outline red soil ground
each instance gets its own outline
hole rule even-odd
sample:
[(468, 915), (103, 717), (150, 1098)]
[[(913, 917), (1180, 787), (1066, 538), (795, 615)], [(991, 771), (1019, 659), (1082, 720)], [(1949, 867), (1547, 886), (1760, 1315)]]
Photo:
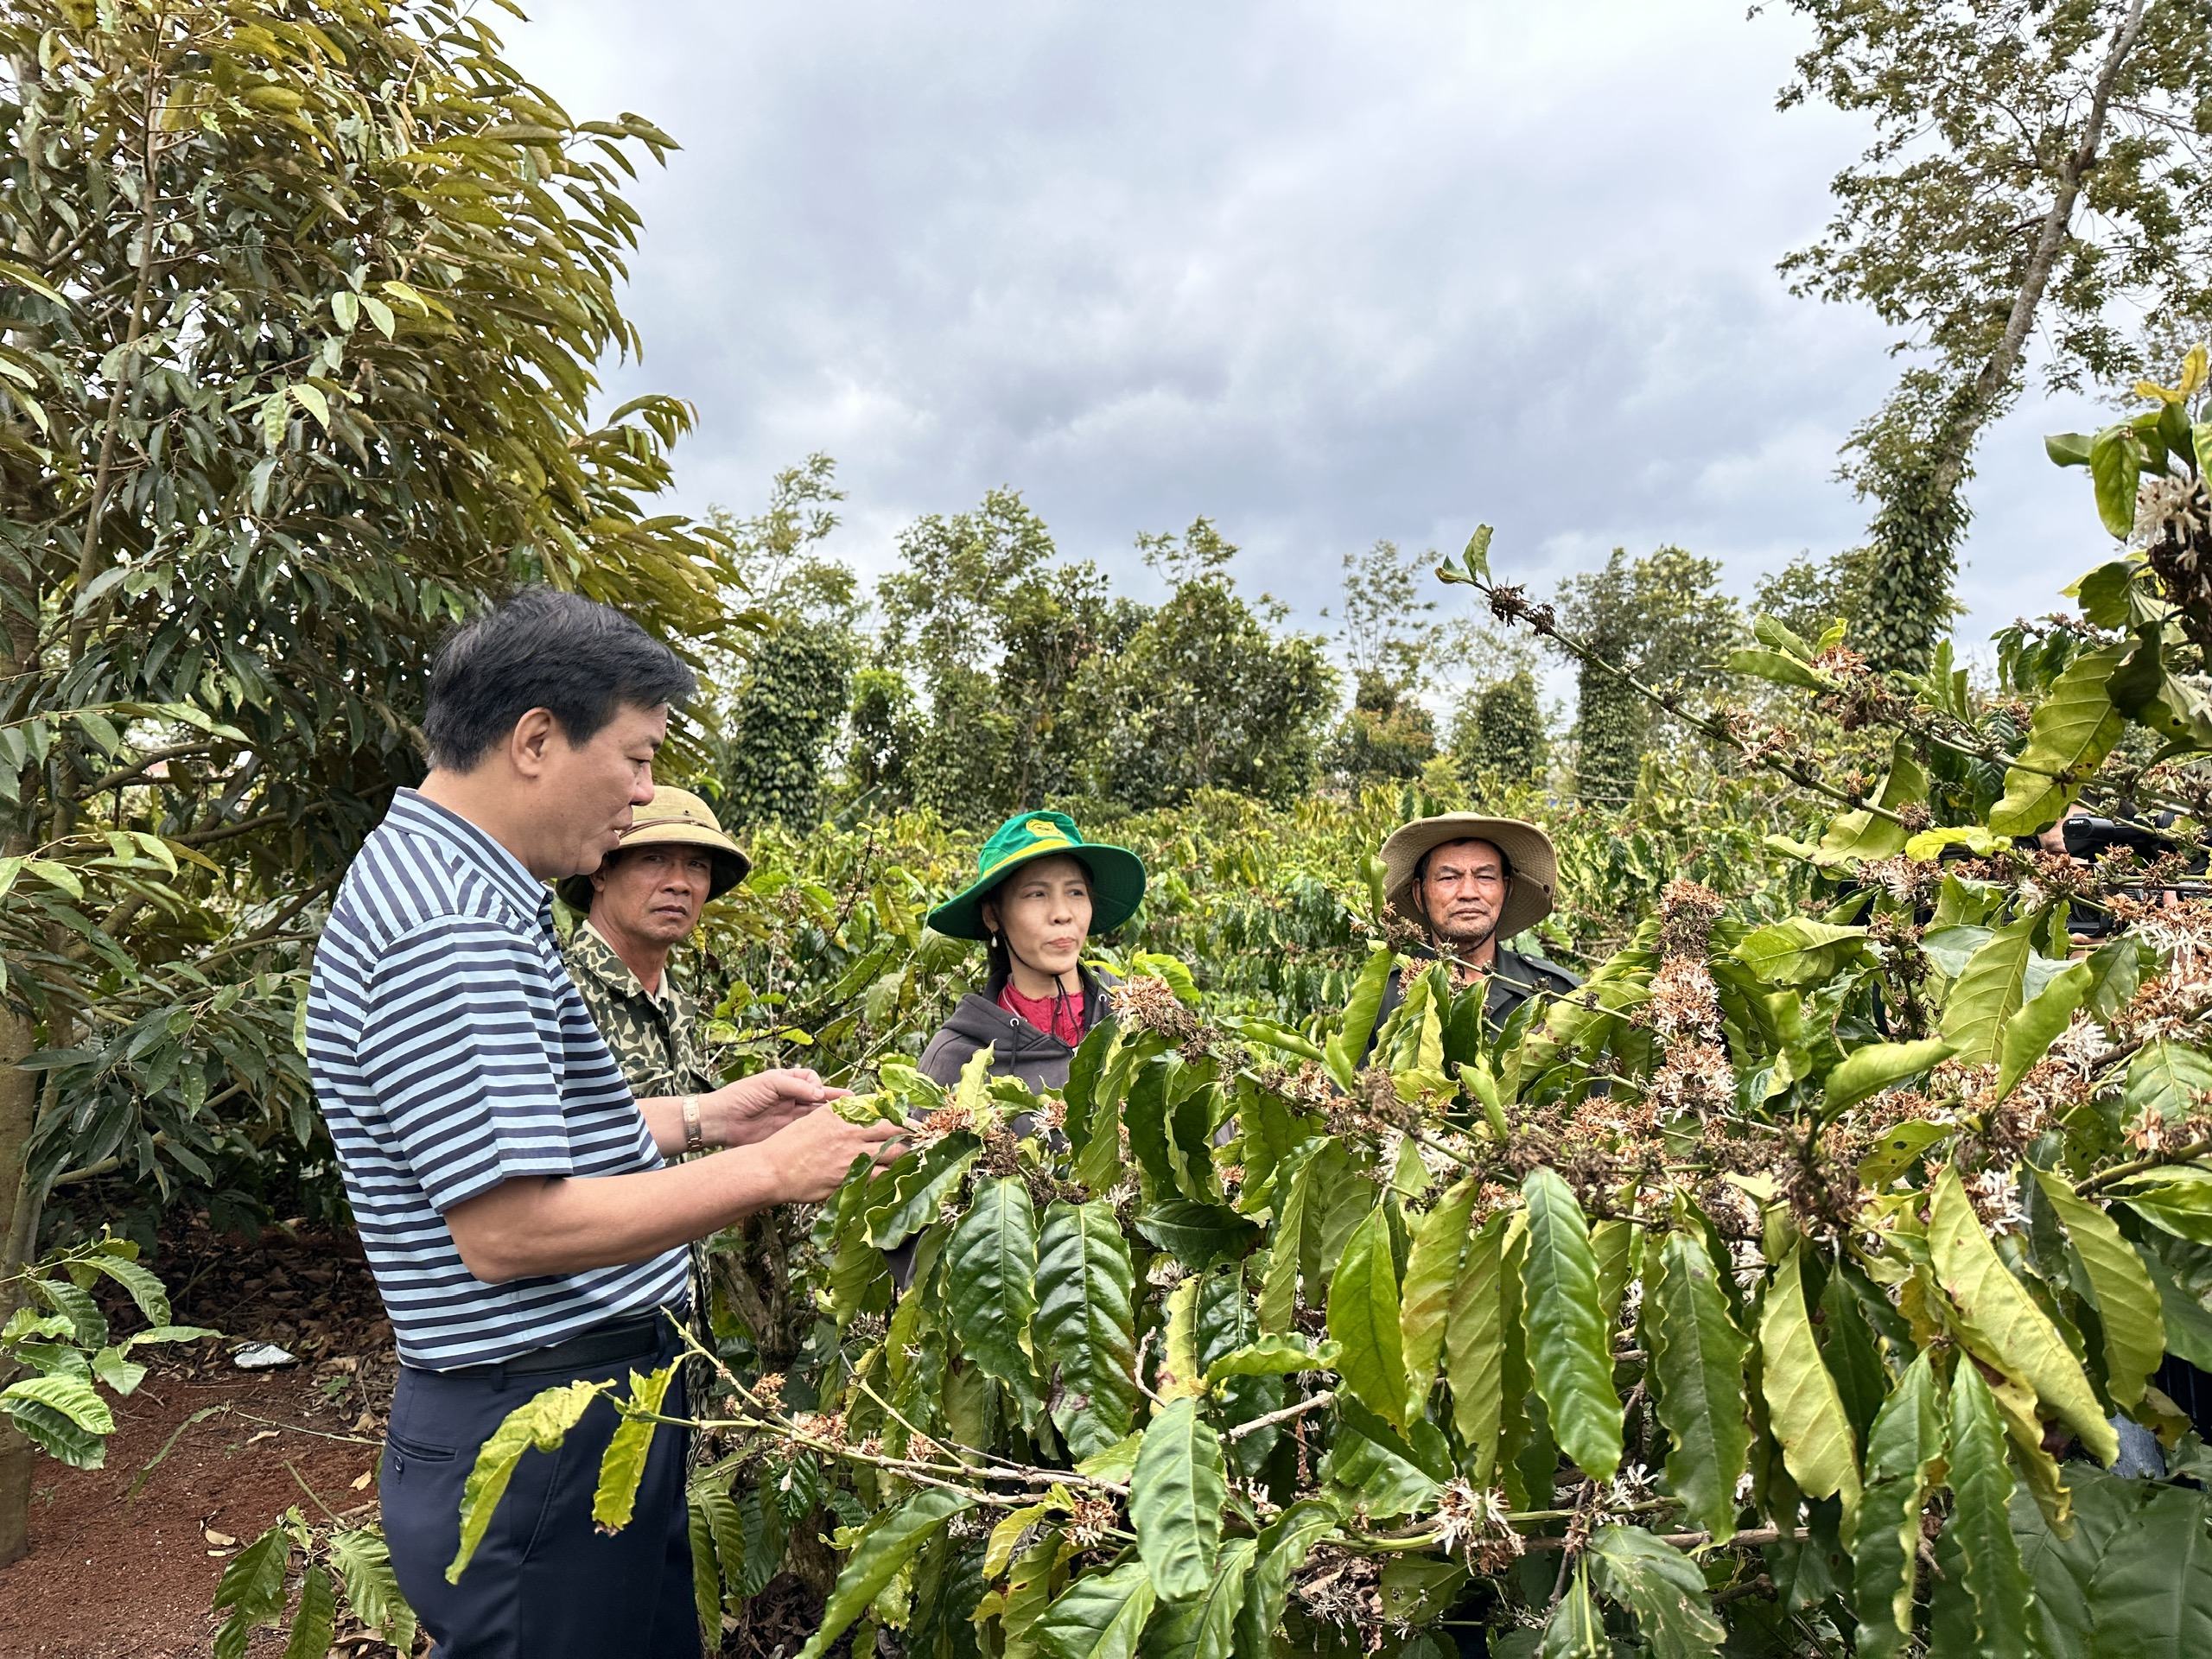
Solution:
[[(103, 1470), (79, 1471), (48, 1461), (40, 1465), (32, 1513), (30, 1555), (0, 1571), (0, 1659), (208, 1659), (218, 1624), (209, 1604), (225, 1561), (291, 1507), (320, 1522), (334, 1513), (350, 1525), (375, 1518), (375, 1471), (397, 1363), (389, 1330), (356, 1243), (350, 1236), (270, 1233), (251, 1244), (193, 1228), (167, 1238), (153, 1266), (172, 1288), (176, 1323), (209, 1326), (226, 1334), (181, 1351), (139, 1350), (153, 1368), (134, 1396), (114, 1402), (118, 1424)], [(787, 1659), (815, 1630), (822, 1602), (788, 1575), (776, 1580), (724, 1626), (724, 1659)], [(245, 1339), (274, 1341), (301, 1357), (294, 1370), (250, 1375), (234, 1368), (231, 1351)], [(346, 1659), (398, 1659), (391, 1648), (364, 1634), (341, 1614), (336, 1654)], [(143, 1325), (138, 1314), (103, 1291), (102, 1300), (118, 1332)], [(251, 1659), (276, 1659), (283, 1649), (276, 1631), (263, 1631), (251, 1648)]]
[[(0, 1572), (0, 1654), (14, 1659), (178, 1659), (209, 1654), (216, 1624), (208, 1605), (225, 1560), (292, 1506), (322, 1519), (316, 1500), (351, 1522), (375, 1515), (373, 1483), (356, 1484), (376, 1465), (392, 1364), (388, 1332), (356, 1248), (346, 1239), (270, 1236), (251, 1248), (199, 1232), (175, 1239), (156, 1264), (175, 1292), (177, 1321), (219, 1328), (230, 1341), (204, 1341), (165, 1357), (141, 1350), (156, 1365), (134, 1396), (115, 1402), (118, 1424), (103, 1470), (79, 1471), (49, 1462), (40, 1465), (31, 1520), (32, 1554)], [(234, 1369), (229, 1350), (245, 1338), (276, 1340), (302, 1357), (291, 1370), (250, 1375)], [(382, 1644), (345, 1641), (339, 1654), (391, 1655)], [(137, 1323), (136, 1314), (110, 1307), (119, 1330)], [(265, 1635), (253, 1652), (281, 1650)]]

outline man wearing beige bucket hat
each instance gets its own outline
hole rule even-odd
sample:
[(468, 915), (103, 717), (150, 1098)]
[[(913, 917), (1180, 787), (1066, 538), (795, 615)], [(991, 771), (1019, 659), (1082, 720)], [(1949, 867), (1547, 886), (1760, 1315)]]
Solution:
[(696, 1096), (720, 1089), (722, 1081), (697, 1044), (696, 1009), (671, 978), (668, 964), (674, 947), (693, 933), (706, 904), (743, 880), (751, 861), (721, 829), (708, 803), (689, 791), (661, 785), (596, 871), (563, 880), (556, 891), (569, 908), (585, 912), (563, 951), (571, 977), (617, 1064), (638, 1098)]
[[(1412, 954), (1433, 956), (1452, 964), (1456, 980), (1487, 979), (1484, 1012), (1493, 1027), (1501, 1024), (1531, 997), (1563, 995), (1580, 982), (1543, 957), (1507, 947), (1506, 944), (1551, 912), (1556, 887), (1558, 859), (1549, 837), (1534, 823), (1471, 813), (1452, 813), (1422, 818), (1401, 826), (1382, 844), (1386, 905), (1398, 918), (1419, 929), (1425, 943)], [(1386, 1015), (1402, 994), (1394, 974), (1382, 1011)]]

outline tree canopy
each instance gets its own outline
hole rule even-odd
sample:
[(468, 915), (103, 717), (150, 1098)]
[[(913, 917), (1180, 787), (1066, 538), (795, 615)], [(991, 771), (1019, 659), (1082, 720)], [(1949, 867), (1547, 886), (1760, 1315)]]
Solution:
[[(580, 123), (520, 76), (480, 18), (437, 0), (256, 8), (199, 3), (104, 8), (32, 2), (0, 20), (0, 626), (1, 834), (0, 1280), (29, 1256), (47, 1192), (80, 1171), (125, 1167), (151, 1189), (232, 1187), (263, 1141), (317, 1132), (290, 1027), (315, 910), (396, 785), (420, 775), (415, 728), (429, 648), (443, 626), (516, 582), (546, 580), (639, 613), (691, 651), (728, 631), (721, 538), (678, 516), (646, 514), (689, 411), (657, 397), (594, 418), (594, 363), (638, 343), (615, 299), (637, 218), (619, 193), (636, 154), (658, 158), (670, 141), (641, 118)], [(19, 1441), (0, 1447), (0, 1560), (20, 1551), (29, 1466)]]
[(2212, 34), (2196, 0), (2075, 0), (1959, 6), (1932, 0), (1788, 0), (1815, 31), (1779, 102), (1786, 109), (1817, 99), (1872, 122), (1872, 142), (1833, 183), (1838, 211), (1821, 238), (1782, 262), (1796, 292), (1868, 305), (1915, 357), (1890, 400), (1852, 439), (1856, 483), (1877, 505), (1860, 622), (1861, 646), (1878, 665), (1918, 672), (1942, 633), (1967, 509), (1960, 495), (1980, 431), (2018, 395), (2031, 345), (2040, 339), (2044, 381), (2058, 388), (2124, 382), (2193, 340), (2212, 316), (2212, 173), (2207, 173), (2205, 108), (2212, 95)]

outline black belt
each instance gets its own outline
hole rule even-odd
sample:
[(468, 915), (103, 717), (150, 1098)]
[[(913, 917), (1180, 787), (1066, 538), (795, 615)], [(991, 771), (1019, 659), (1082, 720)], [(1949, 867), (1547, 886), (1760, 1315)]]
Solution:
[(671, 1315), (680, 1322), (685, 1316), (681, 1309), (630, 1316), (594, 1325), (560, 1343), (522, 1353), (503, 1361), (457, 1368), (440, 1373), (448, 1376), (481, 1376), (497, 1380), (506, 1376), (534, 1376), (572, 1371), (623, 1361), (655, 1357), (677, 1334), (670, 1322)]

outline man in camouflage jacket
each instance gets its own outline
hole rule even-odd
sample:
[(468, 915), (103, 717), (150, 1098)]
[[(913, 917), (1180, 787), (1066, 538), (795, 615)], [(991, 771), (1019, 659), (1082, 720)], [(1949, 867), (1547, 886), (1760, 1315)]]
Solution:
[(635, 815), (632, 827), (595, 873), (563, 882), (560, 895), (571, 907), (586, 912), (563, 952), (572, 979), (635, 1096), (689, 1097), (714, 1091), (721, 1081), (696, 1040), (697, 1014), (691, 998), (676, 984), (668, 963), (674, 946), (691, 934), (707, 902), (743, 879), (750, 862), (721, 827), (705, 802), (687, 791), (663, 786)]

